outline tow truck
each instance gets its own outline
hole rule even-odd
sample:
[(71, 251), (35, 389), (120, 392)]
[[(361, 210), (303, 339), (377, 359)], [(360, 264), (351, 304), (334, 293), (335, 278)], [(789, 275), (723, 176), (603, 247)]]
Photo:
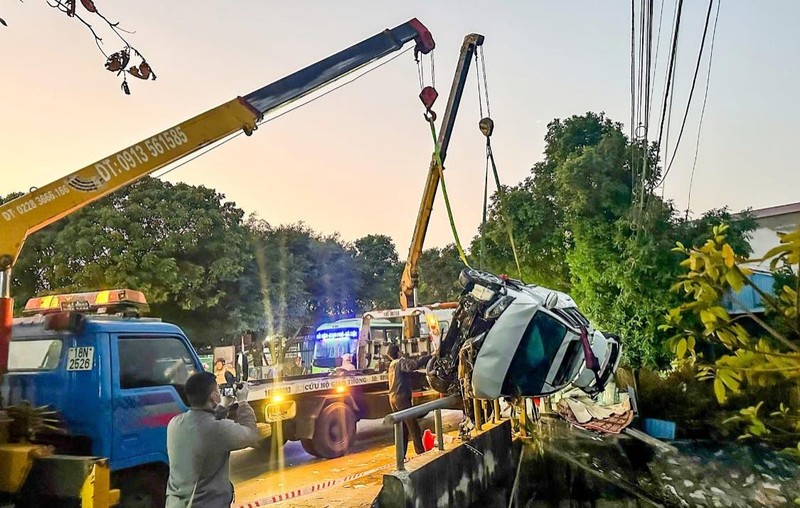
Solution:
[[(299, 441), (306, 452), (317, 457), (334, 458), (346, 454), (356, 440), (356, 424), (359, 420), (383, 418), (391, 412), (388, 397), (388, 380), (386, 350), (389, 344), (398, 343), (402, 330), (402, 323), (392, 323), (388, 318), (401, 318), (407, 315), (423, 315), (430, 331), (418, 344), (417, 354), (433, 351), (441, 339), (441, 332), (434, 310), (425, 307), (403, 309), (368, 312), (361, 318), (341, 320), (318, 328), (314, 338), (316, 343), (313, 365), (318, 370), (316, 374), (279, 379), (249, 380), (250, 390), (248, 401), (257, 414), (262, 430), (265, 425), (271, 427), (261, 433), (266, 438), (258, 445), (263, 451), (271, 453), (288, 441)], [(420, 372), (415, 377), (413, 403), (420, 404), (438, 398), (440, 394), (428, 386), (424, 373)], [(342, 369), (342, 356), (353, 354), (353, 370)], [(395, 339), (377, 332), (396, 331)]]
[[(164, 372), (159, 379), (141, 378), (147, 373), (161, 373), (161, 361), (174, 360), (172, 367), (184, 373), (203, 368), (184, 333), (176, 326), (139, 318), (130, 309), (132, 304), (144, 305), (144, 295), (125, 289), (80, 295), (63, 295), (31, 303), (30, 311), (40, 315), (14, 320), (11, 293), (12, 269), (27, 236), (100, 198), (194, 152), (242, 132), (251, 136), (266, 115), (404, 47), (408, 42), (416, 42), (415, 53), (429, 54), (436, 46), (428, 29), (415, 18), (394, 28), (386, 30), (273, 83), (200, 114), (0, 206), (0, 376), (4, 375), (0, 417), (0, 505), (39, 506), (79, 503), (83, 506), (163, 506), (167, 459), (165, 451), (166, 424), (173, 414), (186, 409), (179, 383), (164, 383)], [(26, 348), (44, 339), (48, 349), (38, 363), (28, 363)], [(166, 348), (163, 358), (134, 354), (126, 348), (140, 340), (146, 353)], [(122, 356), (131, 353), (139, 368), (129, 373)], [(9, 373), (9, 358), (16, 362)]]

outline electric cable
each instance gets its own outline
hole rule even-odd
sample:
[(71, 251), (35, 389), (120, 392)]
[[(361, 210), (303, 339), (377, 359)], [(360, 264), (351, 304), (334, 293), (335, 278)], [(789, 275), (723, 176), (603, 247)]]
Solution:
[(699, 151), (700, 140), (704, 116), (708, 95), (710, 80), (716, 31), (718, 23), (719, 13), (722, 0), (718, 0), (717, 6), (711, 38), (711, 43), (709, 52), (707, 76), (706, 80), (704, 96), (699, 123), (696, 141), (695, 153), (689, 182), (688, 191), (686, 212), (685, 219), (688, 219), (692, 194), (693, 182), (695, 174)]

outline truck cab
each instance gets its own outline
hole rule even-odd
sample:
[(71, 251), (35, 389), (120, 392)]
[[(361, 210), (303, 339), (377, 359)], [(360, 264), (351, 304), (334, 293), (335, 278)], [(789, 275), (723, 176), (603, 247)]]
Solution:
[(33, 425), (24, 437), (35, 442), (53, 445), (58, 453), (108, 457), (113, 484), (121, 490), (121, 506), (162, 506), (168, 470), (166, 446), (166, 427), (172, 417), (189, 409), (182, 389), (188, 376), (204, 369), (189, 341), (180, 328), (153, 318), (138, 317), (146, 307), (145, 296), (140, 292), (123, 289), (35, 298), (27, 303), (23, 317), (13, 319), (9, 356), (9, 372), (4, 378), (0, 393), (7, 406), (31, 404), (32, 409), (45, 406), (57, 412), (57, 420), (50, 425)]

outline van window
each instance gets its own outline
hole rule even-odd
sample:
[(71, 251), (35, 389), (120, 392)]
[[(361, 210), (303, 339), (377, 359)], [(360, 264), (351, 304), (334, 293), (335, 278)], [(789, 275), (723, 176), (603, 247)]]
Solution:
[(170, 385), (183, 385), (191, 374), (195, 373), (195, 368), (191, 354), (182, 340), (170, 337), (119, 337), (118, 342), (120, 377), (120, 387), (124, 389), (146, 387)]
[(8, 371), (54, 370), (58, 367), (61, 356), (63, 344), (60, 339), (49, 339), (19, 340), (15, 340), (11, 341), (9, 348)]
[(567, 327), (545, 312), (537, 312), (534, 316), (526, 329), (508, 370), (503, 385), (503, 394), (530, 396), (540, 394), (556, 355), (567, 333)]

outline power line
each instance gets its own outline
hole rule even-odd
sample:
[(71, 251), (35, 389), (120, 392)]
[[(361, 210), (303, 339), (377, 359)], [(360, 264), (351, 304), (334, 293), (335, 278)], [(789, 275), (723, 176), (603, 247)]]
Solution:
[[(652, 96), (655, 89), (655, 76), (658, 65), (658, 57), (660, 45), (662, 23), (663, 17), (663, 11), (666, 0), (661, 0), (658, 26), (658, 30), (656, 38), (656, 46), (654, 60), (652, 68), (652, 73), (653, 77), (651, 81), (651, 85), (650, 94)], [(648, 116), (649, 118), (652, 102), (651, 100), (651, 104), (648, 104)]]
[(666, 178), (670, 171), (675, 159), (685, 127), (689, 112), (698, 75), (704, 48), (707, 33), (710, 22), (711, 14), (714, 0), (709, 0), (709, 4), (702, 37), (700, 48), (692, 81), (692, 85), (690, 91), (685, 111), (681, 126), (672, 156), (666, 170), (659, 183), (663, 182)]
[(718, 22), (721, 0), (718, 0), (711, 40), (711, 44), (709, 54), (707, 75), (703, 102), (696, 141), (696, 145), (695, 152), (689, 184), (687, 201), (686, 214), (685, 218), (688, 219), (690, 207), (693, 183), (698, 157), (701, 132), (708, 95), (714, 48), (716, 31)]
[(678, 0), (677, 10), (670, 53), (670, 58), (668, 67), (665, 87), (663, 97), (658, 140), (658, 146), (660, 151), (667, 106), (674, 75), (674, 67), (677, 55), (677, 45), (683, 4), (683, 0)]

